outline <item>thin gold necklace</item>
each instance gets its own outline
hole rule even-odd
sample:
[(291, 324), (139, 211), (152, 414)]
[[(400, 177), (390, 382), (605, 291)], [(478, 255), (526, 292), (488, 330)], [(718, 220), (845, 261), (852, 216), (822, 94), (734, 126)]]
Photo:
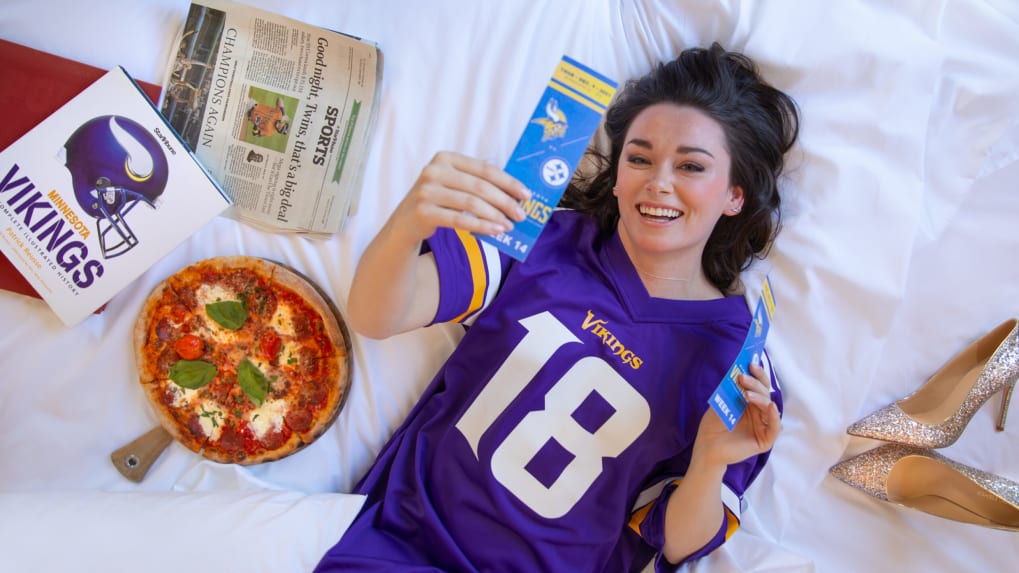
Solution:
[(672, 277), (654, 274), (642, 268), (634, 262), (632, 264), (639, 273), (653, 278), (664, 280), (674, 281), (681, 282), (687, 282), (691, 281), (693, 277), (684, 278), (676, 277)]

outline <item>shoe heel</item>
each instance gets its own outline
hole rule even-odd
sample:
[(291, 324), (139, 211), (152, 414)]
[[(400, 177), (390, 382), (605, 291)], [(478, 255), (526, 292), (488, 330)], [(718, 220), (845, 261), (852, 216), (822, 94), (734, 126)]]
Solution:
[(1002, 399), (996, 428), (999, 432), (1004, 430), (1009, 407), (1013, 392), (1015, 388), (1016, 383), (1014, 380), (1011, 384), (1004, 387), (1002, 395)]

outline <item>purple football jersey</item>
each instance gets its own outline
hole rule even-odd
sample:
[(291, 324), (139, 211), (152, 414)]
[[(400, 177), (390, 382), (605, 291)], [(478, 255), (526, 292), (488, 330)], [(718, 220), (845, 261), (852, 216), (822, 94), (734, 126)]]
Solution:
[[(687, 470), (696, 431), (708, 400), (741, 348), (752, 318), (744, 298), (738, 296), (705, 301), (676, 301), (649, 297), (616, 234), (603, 237), (590, 217), (563, 209), (555, 213), (525, 263), (512, 260), (467, 233), (441, 229), (428, 242), (440, 275), (440, 304), (435, 321), (458, 321), (468, 327), (462, 340), (357, 487), (368, 498), (360, 515), (320, 563), (319, 571), (498, 571), (555, 572), (640, 570), (657, 554), (663, 542), (664, 503), (646, 504), (665, 499)], [(728, 467), (722, 494), (731, 519), (738, 518), (742, 494), (766, 462), (767, 453)], [(689, 558), (701, 556), (722, 543), (734, 523), (722, 522), (714, 540)], [(781, 395), (773, 383), (773, 397), (781, 409)], [(659, 571), (670, 568), (659, 558)]]

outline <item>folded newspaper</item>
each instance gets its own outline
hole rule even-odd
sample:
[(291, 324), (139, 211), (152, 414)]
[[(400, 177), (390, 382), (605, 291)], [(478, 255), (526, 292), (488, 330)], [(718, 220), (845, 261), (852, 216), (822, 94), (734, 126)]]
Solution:
[(382, 51), (372, 42), (245, 5), (223, 0), (192, 1), (187, 18), (172, 48), (159, 109), (233, 201), (229, 215), (263, 230), (328, 236), (341, 230), (347, 218), (356, 212), (369, 142), (375, 121), (382, 68)]

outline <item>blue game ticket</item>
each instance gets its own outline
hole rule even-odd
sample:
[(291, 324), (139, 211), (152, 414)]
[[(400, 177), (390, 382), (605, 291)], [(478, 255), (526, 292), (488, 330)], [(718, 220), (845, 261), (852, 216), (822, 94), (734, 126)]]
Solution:
[(504, 169), (519, 180), (532, 191), (532, 199), (520, 203), (527, 215), (526, 219), (516, 223), (510, 231), (495, 236), (479, 235), (480, 239), (490, 243), (514, 258), (524, 261), (557, 205), (599, 124), (608, 104), (616, 91), (617, 83), (564, 55), (550, 80), (512, 154)]
[(745, 411), (747, 404), (741, 388), (737, 381), (739, 375), (748, 372), (750, 364), (762, 364), (765, 343), (775, 309), (775, 305), (770, 279), (766, 276), (763, 282), (761, 295), (757, 303), (746, 339), (739, 353), (723, 379), (710, 398), (709, 403), (731, 432)]

